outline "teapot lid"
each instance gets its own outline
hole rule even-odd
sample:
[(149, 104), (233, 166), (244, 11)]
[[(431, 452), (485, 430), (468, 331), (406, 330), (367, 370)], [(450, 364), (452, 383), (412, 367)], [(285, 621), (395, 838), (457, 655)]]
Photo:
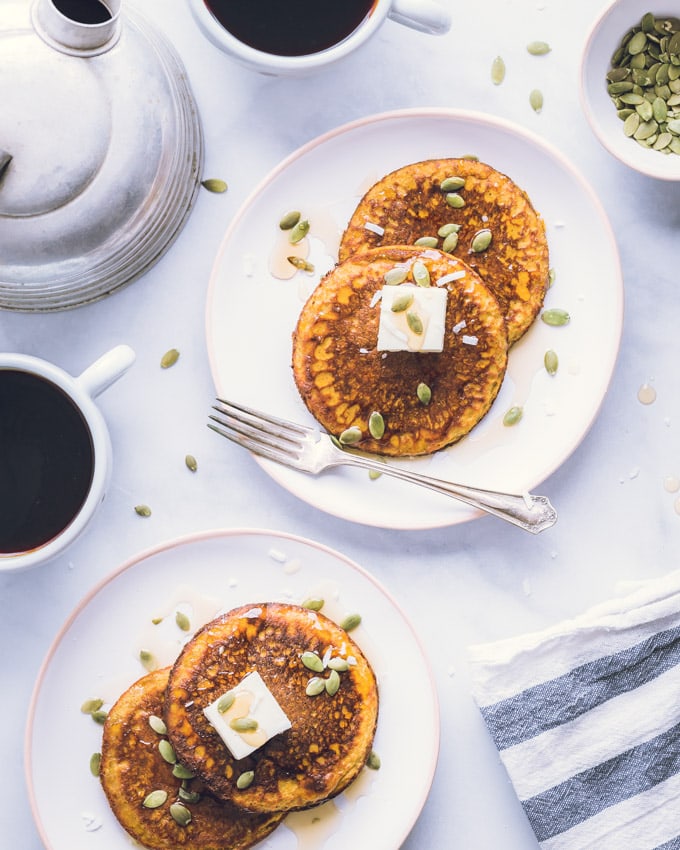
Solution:
[(53, 311), (78, 306), (102, 298), (140, 276), (161, 257), (182, 228), (198, 193), (203, 160), (203, 139), (199, 116), (181, 61), (167, 42), (140, 16), (122, 8), (119, 0), (4, 0), (0, 5), (0, 127), (0, 308), (27, 311)]

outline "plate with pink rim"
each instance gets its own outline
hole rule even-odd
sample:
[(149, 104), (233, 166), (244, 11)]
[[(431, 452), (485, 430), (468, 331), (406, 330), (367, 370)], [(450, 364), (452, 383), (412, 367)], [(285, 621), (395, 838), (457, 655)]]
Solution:
[[(425, 159), (474, 155), (508, 176), (526, 192), (545, 222), (554, 281), (546, 296), (545, 307), (566, 309), (571, 321), (557, 328), (538, 319), (510, 353), (508, 369), (498, 397), (482, 421), (461, 441), (428, 457), (388, 461), (424, 474), (484, 488), (520, 493), (535, 489), (572, 455), (593, 423), (610, 382), (619, 348), (623, 319), (623, 284), (618, 252), (610, 224), (596, 195), (575, 167), (555, 148), (525, 129), (486, 114), (444, 109), (414, 109), (374, 115), (342, 126), (304, 145), (275, 168), (250, 195), (227, 229), (210, 275), (206, 316), (207, 345), (217, 395), (305, 424), (315, 425), (299, 395), (291, 372), (292, 334), (302, 305), (324, 273), (335, 265), (341, 235), (360, 197), (374, 182), (398, 167)], [(474, 508), (384, 475), (375, 480), (362, 470), (340, 468), (314, 477), (258, 458), (267, 473), (292, 494), (322, 510), (350, 521), (387, 528), (424, 529), (454, 525), (480, 515)], [(292, 208), (301, 211), (311, 224), (307, 237), (313, 273), (296, 270), (282, 256), (280, 217)], [(513, 405), (523, 408), (522, 420), (513, 428), (503, 425), (504, 414)], [(544, 354), (550, 348), (558, 353), (559, 369), (553, 376), (545, 370)]]
[[(361, 623), (352, 634), (372, 665), (378, 682), (380, 705), (374, 748), (380, 759), (379, 770), (364, 769), (352, 786), (336, 798), (308, 811), (291, 814), (256, 848), (265, 850), (342, 850), (353, 843), (381, 850), (398, 850), (421, 812), (433, 780), (439, 749), (439, 709), (431, 669), (414, 630), (398, 604), (370, 574), (343, 555), (320, 544), (288, 534), (257, 529), (213, 530), (173, 540), (139, 554), (115, 570), (81, 601), (57, 635), (40, 670), (30, 706), (25, 743), (25, 769), (32, 811), (46, 850), (128, 850), (132, 841), (113, 816), (99, 782), (90, 772), (90, 758), (101, 746), (102, 727), (80, 709), (86, 700), (102, 699), (104, 711), (131, 685), (146, 673), (139, 656), (141, 648), (153, 653), (161, 667), (171, 663), (196, 629), (219, 613), (243, 604), (271, 601), (298, 603), (311, 596), (324, 598), (323, 612), (338, 621), (349, 613), (360, 613)], [(190, 631), (182, 631), (175, 622), (178, 610), (189, 618)], [(418, 716), (418, 735), (403, 734)], [(409, 700), (403, 700), (402, 682), (409, 681)]]

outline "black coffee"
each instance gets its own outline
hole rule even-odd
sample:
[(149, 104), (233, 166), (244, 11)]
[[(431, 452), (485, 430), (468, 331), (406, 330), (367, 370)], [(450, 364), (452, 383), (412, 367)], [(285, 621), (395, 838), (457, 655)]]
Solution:
[(93, 479), (94, 455), (90, 431), (81, 414), (70, 399), (57, 387), (40, 377), (18, 370), (0, 369), (0, 553), (9, 554), (30, 551), (50, 541), (69, 525), (85, 501)]
[(83, 24), (99, 24), (111, 20), (112, 15), (108, 7), (100, 0), (53, 0), (53, 4), (58, 11), (71, 20)]
[(285, 0), (204, 0), (206, 6), (221, 25), (239, 40), (252, 47), (267, 53), (284, 56), (299, 56), (319, 52), (341, 42), (359, 26), (373, 8), (375, 0)]

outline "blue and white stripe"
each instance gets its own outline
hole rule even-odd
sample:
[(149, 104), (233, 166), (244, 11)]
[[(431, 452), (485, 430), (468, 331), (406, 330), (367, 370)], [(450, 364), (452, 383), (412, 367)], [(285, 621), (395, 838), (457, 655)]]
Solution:
[(543, 632), (470, 649), (474, 696), (542, 850), (680, 850), (680, 572), (662, 580), (643, 584), (632, 593)]

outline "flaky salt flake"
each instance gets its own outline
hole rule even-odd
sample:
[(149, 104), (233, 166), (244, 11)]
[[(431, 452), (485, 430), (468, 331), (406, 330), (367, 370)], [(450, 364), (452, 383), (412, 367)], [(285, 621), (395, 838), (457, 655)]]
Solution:
[(467, 345), (471, 345), (476, 346), (478, 343), (478, 337), (471, 335), (463, 335), (462, 342)]
[(379, 225), (372, 222), (367, 222), (364, 224), (364, 228), (380, 236), (384, 235), (384, 228)]
[(464, 320), (460, 320), (452, 329), (454, 334), (457, 334), (466, 327), (466, 321)]

